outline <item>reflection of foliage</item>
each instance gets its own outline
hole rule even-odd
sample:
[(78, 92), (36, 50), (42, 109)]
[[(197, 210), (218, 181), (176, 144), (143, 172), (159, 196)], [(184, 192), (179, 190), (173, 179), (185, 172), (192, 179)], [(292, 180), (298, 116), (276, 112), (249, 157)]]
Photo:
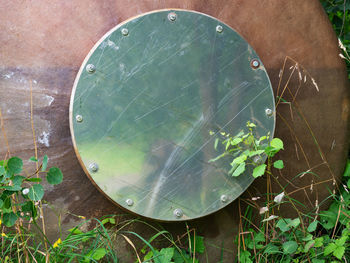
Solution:
[[(226, 156), (231, 156), (233, 159), (230, 164), (232, 168), (229, 172), (232, 176), (240, 176), (246, 169), (247, 164), (255, 166), (253, 173), (254, 178), (262, 176), (265, 172), (267, 165), (260, 163), (264, 156), (271, 158), (279, 151), (283, 148), (283, 142), (278, 138), (274, 138), (268, 143), (270, 134), (256, 138), (254, 130), (256, 126), (253, 122), (248, 121), (246, 125), (249, 130), (246, 132), (242, 130), (234, 136), (232, 136), (228, 133), (220, 132), (221, 137), (215, 138), (214, 148), (217, 149), (218, 143), (221, 139), (225, 149), (223, 153), (215, 158), (210, 160), (210, 162), (214, 162)], [(275, 168), (279, 167), (283, 168), (283, 162), (279, 160), (274, 163)], [(215, 135), (212, 131), (210, 135)]]

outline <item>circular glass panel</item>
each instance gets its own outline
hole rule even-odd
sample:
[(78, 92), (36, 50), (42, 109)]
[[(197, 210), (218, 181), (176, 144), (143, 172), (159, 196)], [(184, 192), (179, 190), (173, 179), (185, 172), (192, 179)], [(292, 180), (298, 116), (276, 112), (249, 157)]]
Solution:
[(83, 63), (75, 83), (71, 99), (70, 118), (73, 141), (77, 155), (86, 173), (96, 186), (110, 199), (119, 205), (142, 216), (165, 221), (194, 219), (215, 212), (237, 198), (253, 182), (252, 167), (247, 167), (245, 173), (233, 178), (228, 172), (231, 168), (229, 159), (222, 158), (217, 162), (209, 162), (224, 151), (224, 146), (220, 144), (214, 149), (215, 141), (223, 132), (233, 134), (246, 130), (247, 121), (255, 123), (257, 136), (273, 134), (275, 124), (273, 91), (267, 74), (256, 53), (242, 37), (225, 24), (209, 16), (196, 12), (180, 10), (163, 10), (142, 15), (127, 21), (109, 31), (93, 48)]

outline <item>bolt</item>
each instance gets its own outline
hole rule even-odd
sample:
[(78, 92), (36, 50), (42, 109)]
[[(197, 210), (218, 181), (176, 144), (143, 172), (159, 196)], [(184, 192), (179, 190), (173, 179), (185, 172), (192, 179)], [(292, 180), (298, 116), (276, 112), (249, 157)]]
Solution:
[(251, 66), (253, 69), (257, 69), (260, 65), (260, 63), (257, 59), (253, 59), (251, 62)]
[(99, 168), (97, 164), (95, 163), (91, 163), (89, 166), (89, 170), (94, 173), (96, 173), (97, 172)]
[(224, 28), (220, 25), (219, 24), (216, 28), (216, 32), (221, 33), (222, 33), (223, 29)]
[(273, 115), (273, 111), (271, 109), (267, 108), (266, 110), (265, 108), (265, 114), (269, 117), (271, 117)]
[(183, 215), (183, 211), (181, 209), (177, 208), (178, 209), (175, 209), (173, 213), (176, 218), (181, 218)]
[(81, 121), (82, 123), (83, 119), (82, 115), (76, 115), (76, 121), (80, 123)]
[(226, 195), (221, 195), (220, 199), (222, 203), (226, 203), (228, 200), (228, 196)]
[(126, 203), (128, 206), (133, 206), (134, 203), (132, 199), (128, 199), (127, 198)]
[(172, 12), (168, 14), (168, 18), (169, 20), (174, 22), (175, 21), (177, 17), (176, 13)]
[(89, 73), (94, 73), (96, 71), (96, 67), (92, 64), (88, 64), (86, 67), (86, 71)]
[(127, 36), (129, 33), (128, 29), (127, 28), (123, 28), (122, 30), (121, 28), (121, 32), (123, 36)]

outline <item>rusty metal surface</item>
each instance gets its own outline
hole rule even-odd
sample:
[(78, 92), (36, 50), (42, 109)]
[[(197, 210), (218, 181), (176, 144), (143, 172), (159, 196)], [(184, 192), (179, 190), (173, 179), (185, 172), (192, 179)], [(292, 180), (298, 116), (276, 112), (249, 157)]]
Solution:
[[(293, 58), (309, 72), (306, 82), (299, 86), (299, 73), (294, 73), (286, 91), (282, 94), (288, 103), (294, 100), (292, 93), (297, 95), (292, 108), (290, 103), (278, 104), (276, 135), (284, 140), (286, 149), (281, 155), (287, 165), (281, 177), (292, 177), (311, 168), (320, 175), (317, 179), (306, 175), (292, 183), (288, 191), (296, 191), (293, 196), (310, 206), (317, 200), (323, 200), (328, 194), (327, 187), (333, 188), (332, 178), (339, 178), (343, 169), (348, 147), (349, 100), (348, 87), (344, 63), (339, 57), (336, 37), (318, 0), (308, 1), (299, 0), (249, 1), (238, 0), (208, 1), (193, 0), (183, 1), (82, 1), (17, 1), (0, 1), (0, 76), (1, 108), (11, 153), (26, 159), (33, 155), (34, 150), (30, 120), (30, 84), (33, 90), (34, 122), (40, 155), (48, 154), (51, 163), (61, 167), (64, 173), (64, 183), (54, 188), (47, 187), (46, 199), (55, 204), (59, 211), (69, 210), (73, 213), (90, 217), (113, 213), (123, 213), (100, 194), (86, 177), (75, 156), (69, 131), (68, 113), (69, 99), (75, 76), (86, 54), (104, 33), (122, 21), (145, 12), (166, 8), (178, 8), (195, 10), (218, 18), (239, 32), (259, 54), (268, 72), (276, 94), (279, 84), (279, 74), (286, 56)], [(191, 222), (209, 243), (221, 246), (223, 240), (225, 248), (232, 249), (233, 234), (238, 232), (237, 202), (211, 216)], [(248, 189), (246, 195), (256, 195), (265, 190), (263, 178)], [(57, 218), (50, 214), (48, 220), (51, 238), (56, 235)], [(286, 83), (295, 63), (288, 59), (281, 82)], [(165, 224), (166, 228), (175, 233), (182, 233), (186, 230), (183, 224)], [(63, 214), (63, 227), (67, 228), (77, 223), (69, 214)], [(220, 250), (208, 245), (208, 255), (214, 260), (219, 258)], [(1, 154), (5, 156), (6, 146), (1, 136)], [(231, 254), (225, 253), (226, 262), (230, 262)], [(136, 230), (143, 232), (142, 226), (135, 226)], [(127, 262), (127, 245), (125, 245), (125, 262)], [(311, 193), (310, 186), (313, 179), (315, 184)], [(279, 94), (284, 90), (284, 85), (280, 85)], [(312, 82), (311, 77), (316, 81), (318, 90)], [(301, 70), (303, 79), (308, 74)], [(317, 138), (319, 145), (315, 144), (313, 138)], [(327, 183), (315, 185), (323, 180)]]

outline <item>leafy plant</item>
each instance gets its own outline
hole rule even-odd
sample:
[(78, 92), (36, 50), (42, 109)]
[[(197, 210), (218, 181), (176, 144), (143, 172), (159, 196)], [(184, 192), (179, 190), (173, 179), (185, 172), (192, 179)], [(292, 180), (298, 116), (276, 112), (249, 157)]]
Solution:
[[(253, 171), (252, 176), (256, 178), (262, 176), (265, 172), (267, 168), (267, 164), (261, 163), (265, 155), (269, 159), (275, 156), (279, 151), (283, 149), (283, 142), (278, 138), (274, 138), (270, 141), (270, 134), (256, 138), (255, 132), (256, 124), (249, 121), (246, 123), (247, 131), (242, 130), (232, 137), (229, 133), (220, 132), (221, 137), (216, 137), (213, 148), (218, 149), (218, 144), (220, 140), (224, 147), (224, 152), (215, 158), (210, 160), (209, 162), (214, 162), (224, 157), (229, 156), (233, 159), (230, 164), (232, 168), (228, 173), (233, 176), (238, 176), (244, 173), (248, 165), (251, 165), (255, 167)], [(279, 160), (274, 163), (274, 168), (283, 169), (283, 160)], [(210, 132), (211, 135), (217, 135), (213, 132)]]

